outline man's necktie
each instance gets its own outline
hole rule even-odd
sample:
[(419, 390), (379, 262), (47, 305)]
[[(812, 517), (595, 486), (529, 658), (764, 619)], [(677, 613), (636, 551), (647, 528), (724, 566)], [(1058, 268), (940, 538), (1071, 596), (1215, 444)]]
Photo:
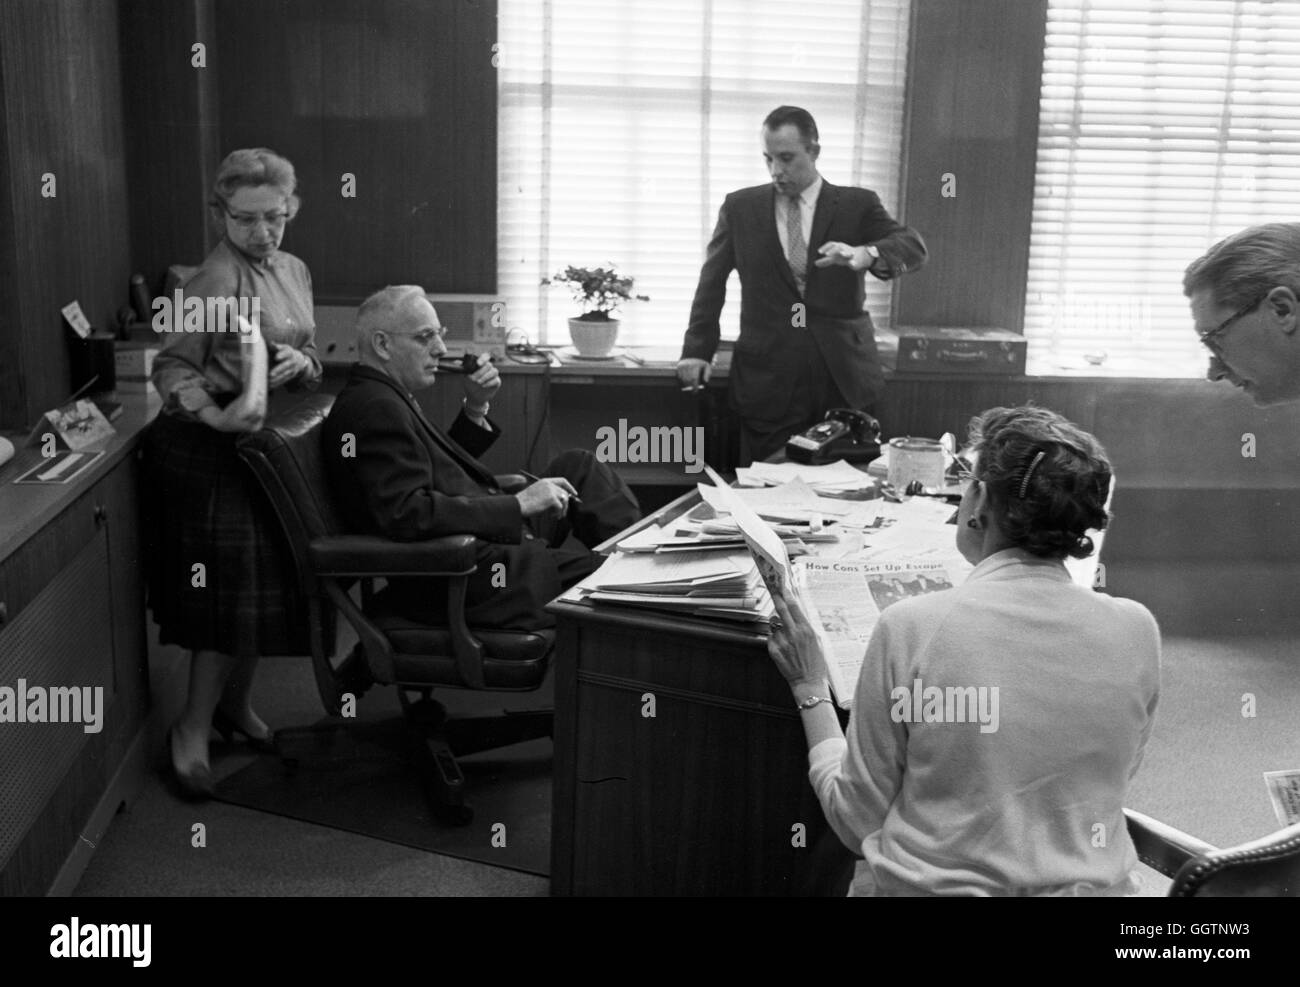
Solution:
[(804, 290), (806, 281), (808, 248), (803, 232), (802, 214), (800, 197), (796, 196), (787, 198), (787, 258), (801, 294)]

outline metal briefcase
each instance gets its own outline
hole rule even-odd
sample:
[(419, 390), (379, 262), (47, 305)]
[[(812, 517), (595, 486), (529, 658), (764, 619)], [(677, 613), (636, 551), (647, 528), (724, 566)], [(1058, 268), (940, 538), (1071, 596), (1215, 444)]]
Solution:
[(958, 375), (1024, 375), (1026, 360), (1026, 344), (1024, 336), (999, 328), (911, 327), (904, 326), (891, 329), (877, 328), (875, 334), (882, 367), (898, 373), (934, 373)]

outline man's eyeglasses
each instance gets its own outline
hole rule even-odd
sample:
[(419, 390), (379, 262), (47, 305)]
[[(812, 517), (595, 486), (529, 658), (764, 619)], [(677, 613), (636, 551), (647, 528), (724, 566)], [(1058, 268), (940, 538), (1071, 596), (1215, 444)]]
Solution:
[(384, 330), (388, 335), (397, 336), (411, 336), (419, 346), (427, 349), (431, 347), (435, 341), (442, 338), (445, 333), (445, 329), (425, 329), (417, 332), (406, 331)]
[(250, 231), (256, 228), (258, 224), (264, 222), (272, 229), (282, 228), (287, 222), (289, 218), (289, 213), (283, 210), (263, 215), (235, 214), (228, 207), (224, 210), (232, 222), (240, 229)]
[(1214, 328), (1199, 335), (1200, 340), (1211, 352), (1215, 356), (1221, 358), (1223, 354), (1218, 340), (1221, 335), (1234, 323), (1255, 309), (1269, 296), (1267, 292), (1238, 310)]

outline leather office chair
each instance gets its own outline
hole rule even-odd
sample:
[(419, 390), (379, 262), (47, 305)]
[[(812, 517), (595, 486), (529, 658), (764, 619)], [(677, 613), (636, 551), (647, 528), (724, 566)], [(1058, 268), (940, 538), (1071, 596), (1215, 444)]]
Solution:
[(1300, 822), (1265, 836), (1234, 847), (1220, 849), (1136, 811), (1125, 809), (1127, 827), (1142, 862), (1173, 879), (1167, 897), (1245, 897), (1249, 896), (1300, 897)]
[[(348, 534), (331, 497), (321, 442), (321, 426), (333, 402), (331, 395), (313, 395), (294, 410), (239, 440), (238, 451), (262, 485), (287, 535), (299, 579), (310, 606), (312, 663), (321, 700), (328, 713), (337, 715), (347, 692), (359, 697), (371, 683), (398, 686), (405, 722), (426, 792), (439, 818), (462, 826), (473, 818), (463, 799), (464, 777), (454, 758), (552, 734), (553, 714), (550, 710), (507, 713), (499, 716), (449, 719), (431, 694), (435, 686), (493, 691), (530, 691), (541, 685), (555, 641), (554, 631), (516, 631), (468, 627), (465, 618), (467, 579), (475, 569), (475, 537), (459, 534), (417, 542), (398, 542), (375, 536)], [(448, 624), (426, 627), (392, 612), (373, 585), (377, 578), (430, 575), (446, 579)], [(277, 731), (283, 757), (292, 762), (297, 743), (307, 741), (305, 749), (318, 751), (345, 726)], [(321, 628), (333, 625), (332, 606), (342, 613), (358, 635), (358, 645), (337, 668), (332, 661), (333, 643)], [(503, 489), (519, 489), (528, 482), (521, 477), (497, 477)], [(362, 600), (359, 606), (348, 590), (359, 580)]]
[[(1167, 897), (1245, 897), (1249, 896), (1300, 897), (1300, 824), (1292, 825), (1264, 837), (1230, 848), (1220, 849), (1134, 810), (1125, 809), (1127, 827), (1140, 861), (1173, 880)], [(814, 896), (845, 896), (852, 882), (855, 864), (861, 858), (842, 844), (834, 832), (828, 829), (814, 846), (803, 894)]]

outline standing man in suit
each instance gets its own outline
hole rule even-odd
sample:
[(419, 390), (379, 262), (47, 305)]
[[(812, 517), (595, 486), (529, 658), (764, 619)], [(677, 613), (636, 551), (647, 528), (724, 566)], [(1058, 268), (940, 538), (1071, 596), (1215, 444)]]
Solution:
[(1196, 331), (1211, 354), (1207, 378), (1212, 381), (1226, 380), (1248, 393), (1256, 405), (1262, 407), (1300, 400), (1300, 278), (1300, 222), (1267, 224), (1249, 228), (1221, 241), (1185, 269), (1184, 290), (1190, 301)]
[(871, 190), (831, 185), (817, 173), (818, 131), (811, 114), (800, 107), (780, 106), (764, 120), (761, 144), (772, 182), (727, 195), (701, 271), (677, 372), (684, 387), (697, 388), (707, 383), (720, 334), (719, 319), (731, 270), (739, 271), (742, 290), (740, 328), (730, 371), (729, 401), (742, 420), (742, 461), (760, 460), (781, 449), (787, 438), (822, 420), (828, 408), (847, 407), (869, 411), (884, 387), (870, 317), (864, 310), (864, 271), (885, 281), (922, 266), (928, 254), (920, 235), (895, 221)]
[[(502, 385), (498, 370), (488, 362), (464, 378), (465, 399), (460, 413), (446, 432), (428, 420), (413, 394), (435, 384), (439, 357), (446, 353), (440, 319), (420, 286), (388, 286), (367, 299), (359, 308), (356, 325), (359, 357), (323, 426), (324, 458), (344, 517), (354, 530), (407, 542), (454, 534), (478, 536), (477, 570), (469, 579), (466, 618), (471, 626), (528, 630), (554, 625), (542, 608), (563, 590), (597, 568), (604, 559), (588, 550), (641, 517), (636, 498), (613, 470), (587, 450), (569, 450), (552, 461), (545, 477), (514, 495), (500, 490), (492, 473), (475, 458), (494, 443), (502, 432), (488, 417), (490, 400)], [(389, 596), (399, 613), (421, 623), (438, 623), (445, 619), (445, 591), (436, 579), (389, 579)]]

